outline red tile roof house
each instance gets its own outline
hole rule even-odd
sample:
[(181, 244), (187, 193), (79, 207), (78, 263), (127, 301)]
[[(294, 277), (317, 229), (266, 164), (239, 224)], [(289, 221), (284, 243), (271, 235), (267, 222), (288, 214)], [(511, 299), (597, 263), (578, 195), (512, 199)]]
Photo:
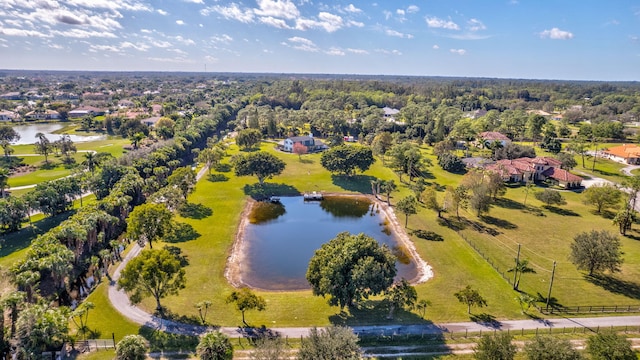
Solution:
[(617, 162), (636, 165), (640, 164), (640, 147), (634, 144), (622, 144), (624, 145), (612, 147), (603, 151), (605, 157)]
[(504, 181), (511, 182), (542, 181), (550, 181), (565, 189), (569, 189), (581, 187), (582, 178), (567, 171), (560, 168), (561, 163), (559, 160), (547, 157), (525, 158), (527, 157), (510, 160), (500, 160), (492, 164), (485, 166), (485, 169), (497, 172), (501, 175)]
[(485, 147), (485, 144), (490, 144), (496, 141), (500, 141), (503, 147), (507, 145), (507, 144), (511, 143), (511, 139), (510, 139), (505, 135), (499, 132), (491, 131), (481, 132), (478, 136), (478, 146)]

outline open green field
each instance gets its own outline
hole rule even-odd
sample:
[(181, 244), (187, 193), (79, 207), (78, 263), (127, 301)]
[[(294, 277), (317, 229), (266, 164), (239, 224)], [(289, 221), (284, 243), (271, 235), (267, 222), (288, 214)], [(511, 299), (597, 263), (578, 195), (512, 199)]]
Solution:
[[(277, 327), (340, 324), (352, 325), (397, 323), (408, 324), (457, 321), (526, 318), (515, 299), (519, 294), (455, 231), (438, 221), (435, 211), (420, 208), (418, 214), (409, 218), (409, 230), (421, 229), (433, 231), (443, 236), (445, 240), (440, 242), (427, 241), (412, 237), (421, 256), (433, 269), (434, 277), (425, 283), (416, 286), (420, 298), (431, 301), (424, 320), (414, 311), (398, 311), (394, 321), (386, 320), (387, 310), (377, 299), (371, 299), (360, 309), (348, 311), (328, 306), (324, 298), (313, 296), (310, 291), (257, 292), (267, 300), (267, 309), (262, 312), (249, 311), (246, 315), (248, 323), (255, 326)], [(568, 204), (555, 209), (547, 209), (530, 194), (525, 207), (522, 203), (525, 197), (522, 188), (513, 187), (494, 205), (488, 215), (481, 219), (463, 211), (462, 215), (472, 223), (481, 224), (498, 232), (496, 237), (477, 231), (469, 224), (460, 232), (473, 242), (504, 272), (513, 265), (517, 243), (522, 244), (521, 259), (529, 259), (537, 273), (523, 275), (521, 289), (533, 295), (540, 293), (546, 296), (552, 261), (558, 261), (553, 297), (563, 305), (625, 305), (638, 303), (640, 290), (636, 280), (640, 274), (640, 242), (629, 237), (622, 239), (625, 261), (621, 272), (604, 285), (603, 280), (587, 280), (567, 259), (569, 244), (576, 233), (594, 228), (615, 231), (610, 219), (597, 214), (581, 203), (580, 193), (563, 192)], [(255, 184), (257, 179), (250, 177), (236, 178), (232, 171), (224, 173), (228, 181), (210, 182), (205, 175), (188, 201), (211, 208), (212, 215), (201, 218), (178, 218), (194, 227), (199, 235), (196, 239), (170, 245), (179, 247), (190, 263), (186, 268), (187, 286), (178, 295), (165, 298), (162, 302), (174, 317), (193, 322), (197, 319), (196, 303), (205, 300), (213, 302), (207, 319), (210, 324), (225, 326), (242, 326), (240, 313), (224, 300), (233, 289), (224, 277), (226, 263), (247, 198), (245, 188)], [(300, 161), (297, 155), (276, 152), (271, 144), (263, 143), (262, 150), (274, 153), (288, 164), (283, 174), (268, 181), (268, 188), (282, 194), (312, 191), (369, 193), (371, 179), (393, 179), (399, 184), (398, 177), (379, 160), (366, 172), (351, 179), (332, 175), (320, 166), (320, 154), (304, 155)], [(104, 335), (124, 329), (133, 333), (141, 331), (116, 312), (106, 298), (106, 292), (102, 286), (90, 296), (93, 302), (101, 305), (92, 311), (89, 327)], [(477, 288), (487, 300), (488, 307), (473, 310), (471, 318), (466, 312), (466, 307), (457, 302), (453, 294), (467, 285)], [(440, 186), (457, 185), (463, 176), (446, 172), (434, 164), (427, 175), (427, 182)], [(2, 266), (19, 258), (22, 250), (3, 252)], [(392, 204), (411, 193), (402, 183), (397, 192), (392, 193)], [(155, 303), (149, 298), (140, 305), (149, 311), (155, 309)], [(422, 152), (435, 163), (431, 150), (425, 146)], [(233, 144), (228, 151), (230, 155), (240, 152)], [(448, 219), (455, 220), (455, 214), (444, 214)], [(439, 191), (439, 199), (444, 198), (444, 191)], [(399, 215), (402, 223), (405, 216)]]
[[(62, 162), (62, 158), (54, 155), (49, 156), (50, 167), (43, 168), (45, 157), (40, 155), (32, 156), (24, 156), (33, 154), (33, 145), (19, 145), (14, 147), (15, 151), (14, 156), (20, 157), (25, 164), (38, 167), (35, 171), (10, 177), (8, 185), (12, 188), (37, 184), (43, 182), (57, 179), (73, 174), (73, 169), (65, 166)], [(78, 152), (72, 155), (78, 165), (83, 161), (85, 152), (89, 150), (108, 153), (115, 157), (121, 156), (125, 151), (123, 146), (129, 144), (128, 139), (115, 138), (88, 142), (76, 143)]]

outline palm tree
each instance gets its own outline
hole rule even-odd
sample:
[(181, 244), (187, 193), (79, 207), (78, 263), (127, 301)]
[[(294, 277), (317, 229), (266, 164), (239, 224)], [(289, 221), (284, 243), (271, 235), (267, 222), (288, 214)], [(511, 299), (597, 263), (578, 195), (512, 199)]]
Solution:
[(5, 189), (9, 188), (8, 181), (10, 174), (10, 173), (9, 169), (4, 168), (0, 168), (0, 192), (2, 196), (2, 198), (5, 198)]
[(518, 290), (520, 281), (522, 274), (527, 273), (536, 273), (534, 269), (529, 267), (528, 266), (529, 261), (525, 259), (523, 260), (517, 260), (517, 261), (516, 265), (512, 268), (507, 271), (510, 272), (515, 272), (515, 279), (513, 287), (514, 290)]
[(199, 358), (203, 360), (231, 360), (233, 357), (233, 347), (228, 337), (219, 331), (215, 331), (204, 334), (201, 338), (199, 343), (196, 348)]
[(91, 151), (84, 154), (84, 159), (82, 163), (82, 165), (86, 167), (91, 173), (92, 177), (94, 174), (95, 169), (98, 165), (98, 159), (95, 153), (96, 152)]

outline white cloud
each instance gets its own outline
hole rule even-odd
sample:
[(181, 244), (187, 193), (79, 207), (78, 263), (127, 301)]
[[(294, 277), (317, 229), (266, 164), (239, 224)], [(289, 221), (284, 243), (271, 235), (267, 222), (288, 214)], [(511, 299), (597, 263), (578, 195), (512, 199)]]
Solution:
[(343, 9), (347, 12), (354, 13), (359, 13), (363, 11), (352, 4), (350, 4)]
[(89, 31), (78, 29), (74, 29), (63, 31), (52, 31), (52, 34), (65, 37), (76, 38), (118, 38), (115, 34), (109, 32), (99, 31)]
[(183, 25), (185, 24), (183, 20), (176, 20), (176, 24), (179, 25)]
[(414, 5), (410, 5), (407, 9), (407, 13), (415, 13), (419, 11), (421, 9), (418, 6)]
[(284, 29), (291, 29), (291, 27), (282, 19), (278, 19), (270, 16), (268, 17), (261, 17), (258, 19), (260, 22), (273, 27)]
[(338, 48), (334, 47), (333, 47), (326, 51), (326, 54), (334, 56), (343, 56), (347, 54), (342, 50)]
[[(64, 0), (65, 3), (76, 7), (93, 8), (115, 10), (140, 11), (152, 11), (152, 8), (141, 2), (133, 0)], [(49, 9), (56, 8), (59, 6), (58, 1), (52, 0), (46, 0), (44, 1), (35, 1), (36, 7), (43, 7), (39, 4), (45, 3)]]
[(179, 42), (185, 45), (195, 45), (195, 43), (192, 39), (181, 37), (183, 36), (178, 35), (176, 36), (168, 36), (168, 38)]
[(445, 20), (435, 17), (426, 17), (425, 19), (427, 24), (429, 28), (440, 28), (452, 30), (459, 30), (460, 28), (457, 24), (450, 20)]
[(223, 34), (219, 36), (215, 36), (211, 37), (212, 42), (217, 43), (223, 43), (227, 44), (233, 41), (233, 38), (230, 36), (226, 34)]
[(486, 26), (480, 21), (476, 19), (472, 18), (467, 23), (469, 31), (475, 32), (476, 31), (485, 30), (486, 28)]
[(363, 55), (365, 55), (369, 54), (369, 52), (363, 49), (359, 49), (347, 48), (346, 50), (351, 53)]
[(226, 7), (217, 5), (203, 9), (199, 12), (204, 16), (208, 16), (211, 12), (215, 12), (221, 15), (227, 19), (231, 19), (239, 21), (243, 23), (252, 23), (254, 20), (254, 14), (252, 9), (245, 8), (241, 9), (236, 3), (232, 3)]
[(204, 4), (204, 1), (202, 0), (181, 0), (184, 2), (198, 4)]
[(120, 42), (120, 47), (124, 49), (134, 49), (139, 51), (146, 52), (151, 47), (147, 45), (142, 43), (134, 43), (136, 44), (129, 42), (122, 42), (121, 44)]
[(431, 47), (435, 50), (438, 50), (440, 48), (439, 45), (436, 44)]
[(92, 52), (99, 52), (106, 51), (110, 52), (121, 53), (123, 49), (119, 47), (114, 45), (95, 45), (91, 44), (89, 47), (89, 51)]
[(49, 42), (48, 47), (51, 48), (58, 50), (64, 49), (64, 47), (58, 44), (50, 43)]
[(450, 52), (458, 55), (465, 55), (467, 51), (464, 49), (450, 49)]
[[(318, 52), (319, 50), (317, 46), (310, 40), (305, 38), (299, 37), (293, 37), (288, 39), (289, 43), (290, 42), (294, 44), (290, 46), (295, 49), (303, 51), (312, 52)], [(289, 44), (285, 43), (283, 44), (289, 46)]]
[(167, 41), (161, 40), (149, 39), (152, 45), (159, 48), (168, 48), (173, 46), (173, 44)]
[(385, 20), (387, 20), (392, 17), (392, 13), (390, 11), (384, 10), (383, 13), (385, 16)]
[(555, 27), (549, 30), (544, 30), (544, 31), (540, 33), (540, 37), (543, 38), (556, 39), (563, 40), (572, 39), (574, 36), (572, 32), (561, 30), (560, 29)]
[(39, 31), (33, 30), (28, 30), (12, 28), (0, 28), (0, 34), (8, 36), (31, 37), (38, 37), (45, 38), (52, 37), (51, 35), (43, 33)]
[(413, 38), (413, 35), (409, 34), (402, 33), (395, 30), (388, 29), (385, 31), (386, 35), (395, 37), (411, 39)]
[[(319, 20), (300, 18), (296, 20), (296, 24), (295, 28), (298, 30), (306, 31), (306, 30), (315, 28), (319, 28), (323, 29), (329, 33), (334, 32), (342, 28), (345, 24), (343, 20), (340, 16), (325, 12), (320, 12), (318, 16)], [(348, 25), (357, 25), (360, 23), (348, 23)]]
[(189, 54), (187, 52), (180, 49), (174, 48), (172, 49), (168, 49), (166, 50), (175, 53), (179, 55), (182, 55), (185, 56)]
[(161, 62), (176, 63), (192, 63), (196, 62), (194, 60), (182, 57), (171, 58), (151, 57), (146, 58), (151, 61)]
[(215, 63), (219, 61), (219, 59), (213, 56), (208, 55), (204, 57), (204, 59), (205, 61)]
[(350, 20), (347, 22), (347, 26), (352, 27), (364, 27), (364, 23), (356, 21)]
[(300, 13), (297, 8), (295, 4), (289, 0), (256, 0), (259, 8), (254, 10), (255, 14), (262, 16), (270, 16), (278, 18), (295, 19), (299, 17)]
[(395, 49), (391, 50), (383, 49), (376, 49), (375, 51), (379, 53), (380, 53), (388, 55), (402, 55), (402, 54), (399, 50)]
[(155, 11), (161, 15), (165, 16), (168, 15), (168, 12), (164, 10), (160, 9), (158, 9)]
[(396, 15), (397, 14), (401, 16), (404, 16), (405, 14), (405, 10), (401, 9), (397, 9), (396, 11)]

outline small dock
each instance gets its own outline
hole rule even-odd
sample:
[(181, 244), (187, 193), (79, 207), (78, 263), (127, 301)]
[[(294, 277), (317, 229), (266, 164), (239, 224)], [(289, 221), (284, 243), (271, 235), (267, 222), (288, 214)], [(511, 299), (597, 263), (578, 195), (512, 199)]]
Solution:
[(314, 191), (310, 193), (304, 193), (303, 195), (304, 201), (316, 201), (323, 200), (323, 194), (315, 191)]

